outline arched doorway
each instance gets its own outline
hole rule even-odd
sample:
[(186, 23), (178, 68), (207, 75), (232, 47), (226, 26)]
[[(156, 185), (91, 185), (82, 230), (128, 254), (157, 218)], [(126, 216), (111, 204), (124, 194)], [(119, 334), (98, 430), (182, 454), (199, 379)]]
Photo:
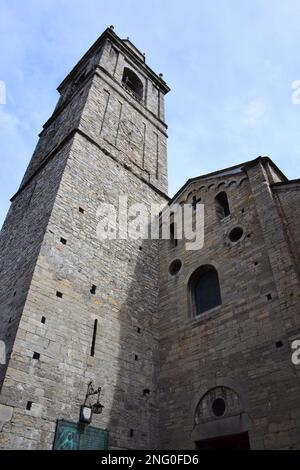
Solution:
[(251, 428), (251, 420), (246, 412), (239, 396), (235, 391), (227, 387), (219, 386), (208, 391), (200, 400), (196, 408), (194, 415), (194, 426), (192, 434), (192, 438), (198, 450), (203, 450), (210, 449), (214, 450), (221, 449), (250, 449), (249, 432)]

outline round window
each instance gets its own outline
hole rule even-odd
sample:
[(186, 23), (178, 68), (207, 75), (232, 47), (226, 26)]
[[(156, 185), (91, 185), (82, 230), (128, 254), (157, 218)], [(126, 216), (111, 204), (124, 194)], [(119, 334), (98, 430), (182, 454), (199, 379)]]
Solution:
[(229, 238), (232, 243), (235, 243), (239, 241), (243, 236), (244, 232), (242, 228), (240, 227), (235, 227), (229, 234)]
[(169, 268), (169, 272), (172, 276), (177, 275), (180, 270), (182, 266), (182, 262), (180, 260), (176, 260), (172, 262)]
[(216, 399), (215, 399), (212, 405), (212, 410), (214, 414), (216, 417), (220, 417), (224, 415), (226, 408), (226, 404), (223, 398), (218, 398)]

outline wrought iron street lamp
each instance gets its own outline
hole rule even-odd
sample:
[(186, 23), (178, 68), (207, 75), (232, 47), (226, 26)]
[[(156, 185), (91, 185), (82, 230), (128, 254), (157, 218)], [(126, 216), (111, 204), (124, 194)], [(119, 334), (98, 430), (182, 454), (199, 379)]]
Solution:
[[(80, 422), (84, 424), (90, 424), (92, 420), (92, 417), (93, 413), (96, 414), (101, 414), (103, 410), (104, 407), (100, 402), (101, 387), (97, 388), (99, 389), (94, 389), (93, 382), (91, 381), (88, 385), (87, 391), (84, 403), (81, 407), (80, 410)], [(88, 404), (88, 401), (91, 396), (94, 396), (97, 395), (97, 402), (93, 404)]]

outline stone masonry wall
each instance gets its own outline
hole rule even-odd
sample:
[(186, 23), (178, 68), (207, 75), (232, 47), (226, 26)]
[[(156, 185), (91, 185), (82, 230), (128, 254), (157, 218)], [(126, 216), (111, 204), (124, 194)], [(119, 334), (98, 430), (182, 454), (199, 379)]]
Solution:
[[(184, 241), (180, 241), (177, 248), (172, 248), (168, 242), (164, 242), (161, 255), (160, 302), (160, 415), (161, 447), (167, 449), (193, 449), (203, 429), (210, 430), (206, 438), (217, 436), (222, 423), (216, 419), (200, 426), (195, 421), (196, 408), (203, 396), (216, 387), (230, 387), (243, 403), (243, 414), (248, 417), (248, 427), (244, 429), (241, 421), (241, 431), (249, 431), (251, 448), (299, 448), (299, 415), (300, 409), (298, 395), (299, 380), (296, 368), (291, 364), (290, 334), (299, 332), (299, 290), (297, 277), (280, 219), (263, 165), (258, 163), (238, 174), (199, 180), (189, 186), (178, 202), (184, 202), (188, 194), (191, 201), (194, 194), (205, 204), (205, 246), (200, 252), (185, 251)], [(218, 271), (221, 289), (222, 305), (195, 318), (190, 310), (190, 294), (187, 283), (191, 275), (200, 265), (212, 264)], [(227, 192), (232, 214), (221, 222), (216, 215), (215, 196), (221, 191)], [(237, 225), (244, 229), (244, 236), (236, 245), (228, 240), (228, 232)], [(175, 259), (182, 260), (182, 269), (173, 277), (169, 272), (169, 265)], [(225, 423), (230, 433), (229, 416)]]
[(144, 91), (142, 103), (151, 114), (163, 122), (165, 121), (164, 102), (164, 96), (157, 85), (152, 82), (148, 75), (146, 68), (140, 66), (130, 57), (122, 51), (118, 46), (108, 39), (105, 43), (103, 49), (103, 53), (99, 61), (99, 65), (105, 69), (108, 73), (117, 83), (121, 83), (123, 75), (124, 67), (128, 67), (137, 74), (143, 84)]
[[(15, 197), (12, 211), (4, 228), (2, 241), (5, 275), (1, 293), (3, 299), (2, 330), (5, 337), (9, 335), (10, 320), (14, 328), (10, 344), (12, 352), (0, 395), (1, 448), (30, 449), (52, 449), (56, 419), (78, 420), (79, 409), (84, 399), (88, 382), (92, 379), (103, 388), (104, 414), (94, 419), (94, 424), (110, 430), (110, 446), (120, 448), (153, 448), (157, 446), (158, 410), (157, 395), (158, 334), (157, 330), (158, 260), (158, 244), (139, 240), (100, 242), (96, 236), (98, 207), (101, 202), (117, 204), (119, 195), (129, 195), (128, 203), (165, 204), (167, 199), (163, 193), (167, 188), (166, 126), (161, 120), (163, 113), (163, 98), (157, 96), (157, 111), (152, 110), (150, 90), (142, 104), (123, 88), (120, 79), (125, 58), (120, 61), (113, 78), (109, 71), (113, 61), (106, 42), (99, 45), (93, 56), (85, 58), (75, 76), (71, 74), (60, 89), (62, 96), (53, 116), (46, 124), (21, 186), (21, 190)], [(94, 356), (90, 357), (95, 318), (99, 321)], [(137, 128), (141, 131), (141, 142), (131, 138), (132, 130), (138, 135)], [(14, 301), (12, 291), (20, 284), (21, 288)], [(11, 248), (9, 240), (15, 230), (14, 244)], [(97, 286), (95, 296), (91, 292), (93, 285)]]
[(57, 115), (53, 121), (48, 124), (42, 132), (38, 143), (32, 157), (21, 184), (21, 187), (30, 179), (43, 163), (51, 152), (63, 143), (64, 139), (68, 137), (73, 130), (78, 129), (81, 116), (87, 97), (89, 91), (90, 81), (89, 79), (72, 97), (72, 98), (68, 103)]
[(300, 222), (299, 224), (300, 216), (300, 183), (290, 183), (277, 186), (273, 186), (273, 193), (278, 205), (278, 209), (282, 217), (285, 224), (285, 228), (289, 241), (290, 246), (295, 258), (297, 265), (300, 266)]
[[(44, 170), (40, 174), (39, 178), (31, 182), (22, 193), (13, 202), (2, 229), (0, 237), (0, 273), (1, 277), (0, 290), (0, 310), (1, 314), (0, 327), (0, 337), (6, 344), (7, 362), (9, 359), (11, 350), (14, 343), (16, 333), (24, 306), (35, 265), (60, 181), (66, 161), (64, 153), (58, 153)], [(0, 388), (2, 384), (7, 364), (1, 366)], [(64, 151), (68, 152), (68, 145)]]
[[(46, 232), (28, 295), (0, 400), (13, 408), (12, 420), (4, 427), (5, 437), (3, 446), (10, 448), (50, 449), (53, 444), (56, 419), (78, 420), (79, 408), (83, 401), (88, 381), (93, 378), (95, 385), (103, 387), (102, 401), (105, 406), (103, 415), (94, 418), (93, 424), (110, 430), (110, 446), (120, 448), (153, 448), (157, 446), (158, 407), (156, 396), (156, 372), (158, 360), (157, 326), (158, 258), (158, 246), (150, 242), (116, 240), (101, 243), (96, 236), (97, 221), (96, 212), (101, 201), (115, 203), (119, 194), (127, 194), (131, 187), (129, 202), (163, 202), (160, 196), (127, 171), (78, 135), (74, 142)], [(97, 317), (99, 322), (95, 357), (90, 356), (94, 322)], [(34, 350), (42, 355), (39, 361), (32, 359)], [(33, 401), (32, 411), (26, 411), (26, 401)], [(91, 285), (97, 285), (96, 296), (90, 293)], [(60, 237), (67, 239), (67, 246), (60, 243)], [(63, 293), (63, 299), (56, 298), (56, 291)], [(41, 324), (41, 315), (47, 319), (45, 324)], [(150, 396), (143, 394), (144, 389), (149, 389)], [(78, 207), (84, 208), (84, 215), (79, 212)], [(134, 429), (134, 437), (130, 437), (130, 429)]]
[[(101, 144), (106, 151), (125, 164), (136, 174), (163, 192), (167, 192), (168, 185), (167, 162), (167, 141), (166, 126), (154, 116), (149, 111), (145, 105), (134, 98), (123, 88), (121, 82), (122, 78), (121, 73), (116, 77), (112, 77), (98, 70), (94, 77), (88, 100), (83, 113), (80, 125), (81, 130), (87, 134), (97, 143)], [(133, 129), (133, 138), (129, 135)]]

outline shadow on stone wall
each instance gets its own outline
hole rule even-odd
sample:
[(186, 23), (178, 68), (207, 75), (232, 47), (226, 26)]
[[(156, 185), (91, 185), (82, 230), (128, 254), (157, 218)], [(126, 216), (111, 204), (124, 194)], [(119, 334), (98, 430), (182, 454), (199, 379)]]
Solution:
[[(132, 257), (128, 262), (128, 270), (131, 274), (132, 279), (127, 292), (126, 301), (122, 303), (118, 315), (120, 327), (118, 367), (118, 379), (114, 390), (108, 428), (110, 435), (109, 446), (128, 449), (150, 449), (157, 448), (158, 442), (158, 429), (157, 376), (159, 359), (158, 354), (158, 293), (159, 285), (158, 280), (159, 272), (158, 241), (147, 240), (140, 242), (123, 242), (132, 245)], [(130, 267), (135, 263), (134, 270)], [(105, 393), (111, 392), (105, 389)], [(137, 250), (137, 255), (133, 252)]]

